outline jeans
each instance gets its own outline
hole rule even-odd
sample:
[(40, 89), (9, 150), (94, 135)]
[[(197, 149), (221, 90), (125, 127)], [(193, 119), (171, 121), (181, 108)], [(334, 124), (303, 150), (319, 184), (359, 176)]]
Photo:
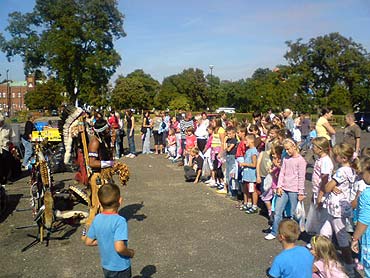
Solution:
[(26, 167), (29, 162), (30, 159), (32, 155), (33, 151), (32, 147), (32, 143), (31, 142), (26, 140), (23, 138), (21, 138), (22, 143), (25, 149), (25, 152), (22, 165), (25, 167)]
[(134, 139), (134, 135), (135, 131), (133, 129), (132, 134), (132, 136), (130, 136), (130, 133), (131, 129), (127, 129), (127, 134), (129, 150), (129, 153), (134, 154), (136, 154), (135, 144)]
[(283, 213), (288, 202), (289, 201), (290, 201), (291, 207), (291, 216), (295, 215), (295, 211), (298, 201), (298, 193), (296, 192), (283, 191), (283, 194), (280, 196), (276, 196), (275, 212), (275, 216), (273, 224), (271, 233), (276, 236), (278, 233), (278, 228), (279, 224), (283, 217)]
[(310, 140), (310, 136), (308, 135), (304, 136), (302, 136), (302, 142), (299, 147), (302, 151), (304, 146), (305, 147), (306, 145), (306, 149), (309, 149), (311, 144)]
[(116, 130), (116, 139), (115, 143), (116, 157), (118, 157), (118, 159), (121, 155), (121, 130), (117, 129)]
[(121, 271), (113, 271), (107, 270), (103, 268), (104, 277), (107, 278), (131, 278), (132, 276), (131, 267), (128, 268), (128, 269)]
[(145, 134), (143, 135), (144, 139), (143, 137), (143, 142), (142, 153), (145, 154), (149, 154), (151, 152), (150, 149), (150, 142), (151, 132), (150, 128), (147, 128), (147, 130)]

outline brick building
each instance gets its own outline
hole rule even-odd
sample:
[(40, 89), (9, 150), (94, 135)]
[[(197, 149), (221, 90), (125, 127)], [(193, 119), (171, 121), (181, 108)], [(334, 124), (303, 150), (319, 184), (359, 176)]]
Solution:
[(1, 83), (0, 86), (0, 111), (6, 112), (11, 114), (9, 115), (14, 115), (14, 112), (27, 109), (26, 104), (25, 106), (24, 98), (27, 92), (33, 90), (36, 84), (34, 76), (28, 76), (25, 81), (13, 81), (9, 80), (9, 82)]

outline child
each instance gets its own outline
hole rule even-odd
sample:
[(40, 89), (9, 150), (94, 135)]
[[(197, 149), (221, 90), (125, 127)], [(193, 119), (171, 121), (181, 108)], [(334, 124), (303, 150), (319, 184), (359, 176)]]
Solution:
[(214, 127), (211, 125), (209, 125), (207, 129), (208, 133), (208, 138), (203, 152), (204, 156), (205, 163), (203, 165), (208, 167), (210, 171), (211, 176), (209, 180), (208, 180), (204, 182), (210, 186), (215, 186), (216, 184), (215, 177), (213, 169), (213, 164), (211, 156), (211, 146), (213, 137)]
[(243, 169), (243, 182), (244, 186), (243, 190), (244, 196), (244, 202), (246, 205), (246, 213), (249, 214), (257, 213), (258, 211), (257, 203), (258, 199), (258, 195), (256, 185), (256, 169), (258, 152), (255, 146), (255, 136), (252, 134), (246, 136), (246, 145), (248, 149), (245, 154), (244, 158), (244, 162), (238, 164), (245, 169)]
[(167, 139), (166, 149), (167, 148), (168, 157), (170, 160), (174, 160), (176, 156), (176, 139), (175, 130), (174, 128), (170, 128)]
[(185, 181), (190, 182), (199, 183), (202, 172), (203, 164), (203, 158), (199, 155), (200, 151), (197, 147), (195, 147), (190, 150), (190, 152), (189, 165), (184, 166), (185, 176)]
[(330, 146), (329, 141), (324, 137), (317, 137), (312, 140), (312, 149), (314, 154), (318, 156), (317, 160), (315, 162), (312, 175), (312, 198), (307, 218), (306, 227), (306, 233), (318, 234), (322, 226), (326, 220), (326, 206), (323, 206), (325, 199), (325, 185), (331, 180), (331, 176), (334, 168), (333, 162), (329, 156)]
[(271, 176), (271, 187), (264, 192), (261, 196), (261, 200), (265, 203), (267, 210), (268, 210), (269, 222), (270, 227), (267, 229), (262, 231), (269, 234), (271, 231), (272, 226), (273, 222), (273, 217), (272, 200), (276, 192), (279, 174), (281, 166), (281, 159), (283, 148), (282, 146), (278, 145), (273, 145), (271, 151), (272, 165), (272, 169), (269, 169), (269, 173)]
[[(246, 144), (246, 140), (245, 138), (247, 133), (247, 129), (246, 125), (242, 125), (238, 127), (237, 132), (239, 140), (239, 141), (236, 152), (235, 158), (236, 162), (235, 179), (237, 182), (238, 190), (238, 192), (241, 196), (243, 189), (243, 185), (242, 176), (243, 168), (239, 164), (243, 162), (244, 162), (244, 156), (247, 148)], [(247, 209), (246, 204), (243, 200), (241, 203), (236, 206), (241, 210), (245, 210)]]
[(276, 238), (278, 227), (283, 215), (286, 206), (289, 200), (290, 202), (290, 209), (291, 215), (294, 215), (298, 201), (302, 201), (305, 197), (305, 189), (304, 185), (306, 172), (306, 162), (303, 157), (299, 154), (298, 147), (292, 139), (285, 139), (283, 145), (288, 156), (284, 159), (279, 176), (276, 195), (275, 196), (276, 200), (275, 207), (275, 213), (273, 225), (271, 233), (265, 236), (265, 240), (271, 240)]
[[(311, 252), (315, 259), (313, 267), (313, 278), (323, 278), (321, 277), (330, 278), (347, 278), (348, 276), (343, 272), (342, 267), (339, 261), (337, 256), (335, 247), (331, 241), (331, 240), (323, 236), (314, 236), (311, 240)], [(326, 139), (325, 137), (320, 137)]]
[(370, 277), (370, 239), (370, 231), (368, 227), (370, 223), (370, 162), (369, 158), (361, 161), (361, 167), (362, 177), (366, 187), (359, 197), (357, 208), (358, 212), (358, 216), (357, 223), (355, 231), (353, 235), (351, 247), (355, 253), (360, 253), (360, 261), (364, 268), (365, 273), (365, 277)]
[(356, 178), (356, 173), (354, 169), (357, 169), (357, 159), (353, 160), (354, 149), (350, 145), (343, 143), (334, 146), (333, 151), (332, 149), (336, 161), (341, 165), (332, 178), (325, 186), (325, 192), (329, 193), (326, 203), (327, 205), (327, 210), (328, 214), (327, 219), (320, 231), (320, 234), (330, 238), (334, 232), (343, 257), (345, 270), (350, 277), (355, 277), (354, 267), (348, 238), (349, 236), (346, 230), (346, 222), (352, 218), (352, 208), (350, 202), (350, 190)]
[(186, 131), (185, 148), (185, 165), (188, 165), (189, 161), (190, 151), (192, 148), (197, 147), (197, 139), (195, 135), (194, 134), (194, 129), (193, 127), (189, 127)]
[(128, 229), (126, 219), (117, 213), (118, 209), (121, 204), (122, 200), (120, 196), (120, 190), (117, 185), (109, 183), (99, 187), (98, 194), (99, 201), (104, 210), (94, 218), (93, 222), (88, 231), (85, 243), (88, 246), (94, 246), (98, 245), (100, 254), (103, 271), (105, 277), (127, 277), (131, 277), (131, 265), (130, 258), (133, 258), (135, 253), (133, 249), (127, 248), (128, 236)]
[(268, 276), (276, 278), (292, 277), (307, 278), (312, 278), (312, 270), (314, 258), (308, 249), (304, 247), (300, 246), (296, 246), (296, 242), (300, 234), (300, 230), (298, 224), (294, 220), (288, 219), (284, 219), (279, 223), (278, 232), (278, 238), (282, 245), (284, 250), (274, 258), (271, 268), (268, 271)]
[[(235, 156), (237, 148), (236, 129), (233, 127), (227, 127), (226, 130), (227, 135), (226, 138), (224, 149), (226, 150), (226, 184), (228, 188), (228, 190), (229, 196), (233, 198), (236, 197), (236, 193), (237, 189), (235, 179)], [(232, 173), (234, 173), (233, 175), (232, 177)]]

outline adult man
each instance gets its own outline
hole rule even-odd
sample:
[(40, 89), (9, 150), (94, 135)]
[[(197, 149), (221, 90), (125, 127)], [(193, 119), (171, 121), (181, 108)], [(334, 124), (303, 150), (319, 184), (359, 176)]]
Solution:
[(344, 130), (343, 143), (347, 143), (353, 147), (355, 151), (356, 155), (359, 154), (360, 150), (360, 144), (361, 130), (359, 126), (355, 123), (355, 119), (354, 114), (350, 113), (348, 113), (345, 117), (346, 124), (347, 124)]
[(21, 137), (21, 141), (23, 146), (24, 146), (25, 152), (22, 165), (23, 168), (28, 169), (29, 161), (32, 155), (32, 145), (31, 141), (32, 133), (35, 129), (36, 131), (34, 124), (34, 118), (32, 115), (28, 115), (26, 124), (25, 125), (25, 129), (24, 133)]
[(90, 178), (91, 196), (90, 208), (89, 217), (86, 222), (87, 229), (91, 224), (94, 218), (98, 211), (99, 207), (98, 195), (97, 194), (98, 190), (105, 182), (101, 176), (101, 170), (105, 168), (112, 167), (114, 164), (112, 153), (110, 147), (111, 139), (109, 126), (106, 120), (98, 118), (94, 125), (94, 135), (91, 137), (88, 148), (89, 163), (88, 163), (93, 173)]
[(11, 158), (11, 155), (9, 151), (9, 147), (10, 143), (15, 136), (16, 136), (14, 130), (13, 132), (12, 128), (5, 124), (5, 118), (3, 114), (0, 114), (0, 185), (6, 185), (10, 169), (10, 165), (9, 162)]

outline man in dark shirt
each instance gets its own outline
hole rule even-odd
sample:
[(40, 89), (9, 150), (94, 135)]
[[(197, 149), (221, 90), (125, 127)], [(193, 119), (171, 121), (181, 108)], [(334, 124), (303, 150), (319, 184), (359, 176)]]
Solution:
[(25, 129), (24, 133), (21, 138), (21, 140), (25, 150), (25, 152), (23, 160), (22, 167), (28, 169), (29, 162), (33, 152), (31, 140), (32, 134), (33, 131), (36, 130), (34, 124), (34, 119), (32, 115), (28, 115), (26, 124), (25, 125)]
[(352, 146), (357, 156), (359, 154), (360, 150), (360, 144), (361, 130), (359, 126), (355, 123), (355, 119), (354, 114), (350, 113), (345, 116), (346, 125), (347, 124), (344, 130), (343, 142), (348, 144)]
[(184, 165), (185, 179), (187, 182), (191, 182), (198, 183), (200, 179), (202, 173), (203, 163), (203, 159), (199, 154), (199, 150), (197, 147), (193, 147), (195, 148), (191, 149), (190, 154), (189, 165), (185, 166)]

